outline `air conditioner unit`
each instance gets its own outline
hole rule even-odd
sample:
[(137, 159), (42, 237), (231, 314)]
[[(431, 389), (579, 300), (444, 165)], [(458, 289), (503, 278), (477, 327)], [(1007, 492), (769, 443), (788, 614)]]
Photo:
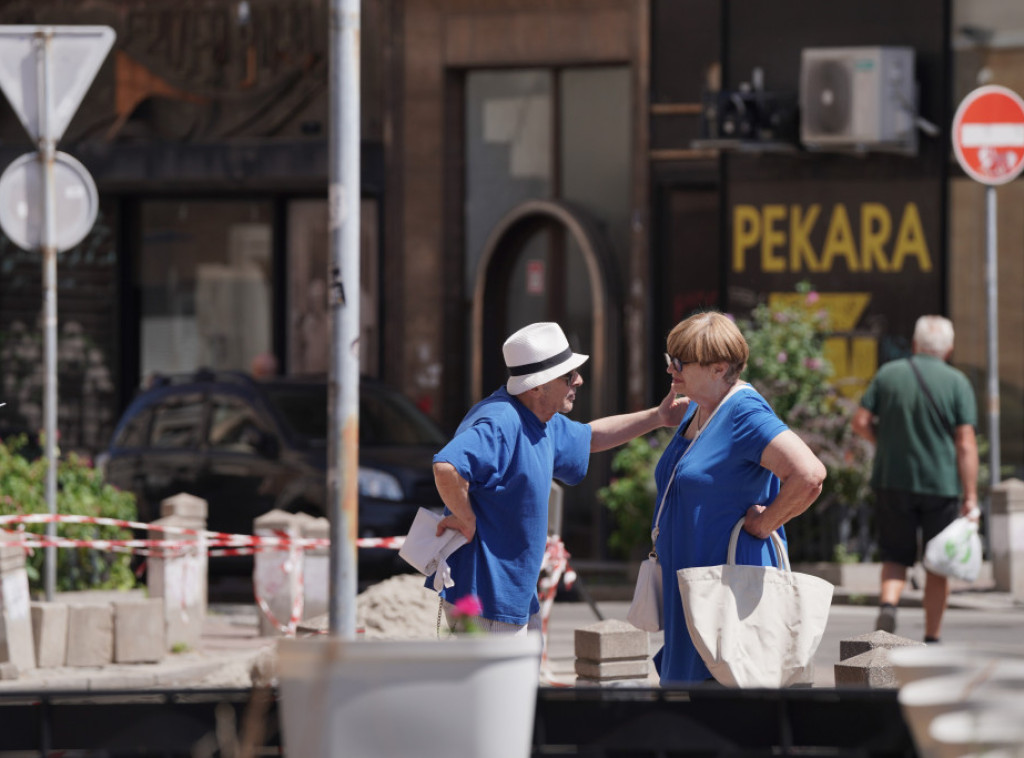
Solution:
[(877, 151), (917, 154), (916, 85), (914, 75), (914, 49), (907, 47), (844, 47), (840, 48), (807, 48), (802, 50), (800, 81), (800, 140), (807, 149)]

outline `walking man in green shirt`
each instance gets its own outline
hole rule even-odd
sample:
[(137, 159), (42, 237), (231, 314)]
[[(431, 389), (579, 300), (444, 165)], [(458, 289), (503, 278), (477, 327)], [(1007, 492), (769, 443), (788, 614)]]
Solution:
[[(895, 614), (906, 580), (906, 569), (914, 565), (923, 546), (959, 515), (977, 517), (978, 457), (975, 430), (977, 411), (973, 390), (965, 375), (945, 362), (953, 351), (954, 333), (952, 322), (941, 316), (920, 316), (915, 325), (912, 357), (884, 364), (870, 383), (853, 418), (852, 431), (876, 445), (871, 483), (876, 495), (875, 519), (882, 562), (880, 608), (876, 629), (895, 631)], [(925, 642), (938, 642), (949, 592), (948, 578), (928, 571), (926, 577), (923, 606), (925, 611)]]

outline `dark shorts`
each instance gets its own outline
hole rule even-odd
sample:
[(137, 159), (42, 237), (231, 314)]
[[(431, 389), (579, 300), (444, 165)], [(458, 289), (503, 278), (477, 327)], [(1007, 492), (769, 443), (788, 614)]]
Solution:
[(960, 499), (929, 495), (920, 495), (904, 491), (888, 490), (877, 490), (876, 494), (875, 521), (878, 538), (880, 557), (883, 562), (894, 562), (909, 567), (914, 565), (923, 546), (956, 518), (960, 512)]

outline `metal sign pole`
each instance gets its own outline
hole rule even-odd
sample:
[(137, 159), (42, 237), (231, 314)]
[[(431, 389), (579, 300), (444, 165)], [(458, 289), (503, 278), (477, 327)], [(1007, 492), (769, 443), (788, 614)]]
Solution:
[[(49, 137), (48, 121), (52, 112), (52, 80), (49, 62), (52, 30), (43, 28), (36, 35), (36, 54), (39, 101), (39, 122), (42, 126), (38, 148), (41, 165), (42, 219), (41, 251), (43, 258), (44, 343), (44, 440), (47, 463), (45, 489), (48, 512), (54, 516), (57, 512), (57, 306), (55, 189), (54, 174), (56, 140)], [(45, 548), (44, 587), (47, 601), (53, 601), (56, 587), (56, 547)], [(56, 537), (56, 523), (50, 522), (47, 526), (47, 535), (52, 542)]]
[[(990, 484), (993, 488), (1000, 483), (1001, 452), (1000, 445), (1000, 399), (998, 353), (998, 305), (997, 210), (996, 187), (991, 185), (986, 188), (986, 283), (988, 338), (987, 342), (988, 362), (988, 422), (990, 450)], [(988, 524), (988, 511), (990, 498), (986, 498), (984, 515)]]
[(328, 486), (331, 546), (330, 567), (329, 629), (331, 634), (354, 640), (356, 626), (358, 487), (360, 254), (359, 241), (360, 199), (360, 0), (331, 0), (329, 27), (330, 40), (329, 99), (329, 178), (328, 199), (330, 256), (328, 265), (329, 297), (332, 330), (329, 391), (331, 412), (329, 437)]

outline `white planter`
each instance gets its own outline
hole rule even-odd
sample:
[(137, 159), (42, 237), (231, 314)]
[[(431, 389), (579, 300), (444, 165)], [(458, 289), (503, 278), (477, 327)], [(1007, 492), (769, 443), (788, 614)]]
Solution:
[(958, 758), (966, 755), (1014, 758), (1024, 755), (1024, 706), (1018, 703), (948, 713), (939, 716), (931, 723), (930, 732), (939, 747), (939, 754), (944, 758)]
[(369, 758), (486, 756), (490, 758), (526, 758), (530, 755), (541, 649), (539, 633), (521, 637), (486, 636), (441, 640), (367, 640), (345, 641), (328, 637), (282, 639), (278, 644), (279, 705), (286, 755), (290, 758), (312, 758), (344, 755), (348, 758)]

